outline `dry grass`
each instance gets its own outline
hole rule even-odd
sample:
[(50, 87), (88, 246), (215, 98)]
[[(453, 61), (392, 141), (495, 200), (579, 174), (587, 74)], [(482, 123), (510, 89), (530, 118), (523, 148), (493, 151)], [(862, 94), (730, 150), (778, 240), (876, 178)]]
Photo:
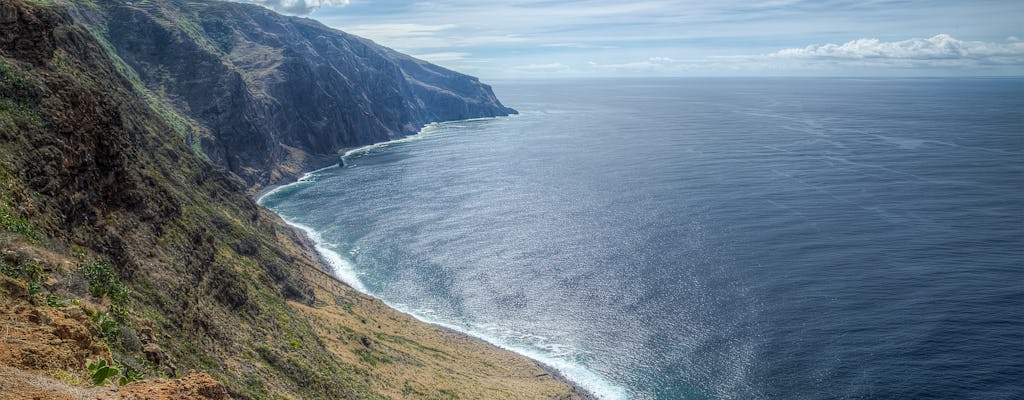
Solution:
[(321, 302), (312, 308), (295, 302), (289, 305), (307, 316), (326, 348), (348, 362), (369, 370), (375, 390), (391, 398), (527, 399), (554, 399), (575, 398), (569, 385), (550, 376), (531, 359), (449, 330), (422, 322), (388, 307), (380, 301), (357, 292), (321, 271), (308, 271), (307, 276)]

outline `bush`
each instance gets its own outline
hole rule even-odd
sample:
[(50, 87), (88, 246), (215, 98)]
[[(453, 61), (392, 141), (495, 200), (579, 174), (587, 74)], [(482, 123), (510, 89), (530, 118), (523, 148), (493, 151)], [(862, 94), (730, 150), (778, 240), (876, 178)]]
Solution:
[(140, 371), (125, 364), (119, 363), (115, 366), (107, 363), (104, 359), (92, 360), (87, 362), (87, 366), (90, 377), (94, 385), (102, 386), (107, 384), (107, 380), (120, 376), (116, 383), (119, 385), (126, 385), (130, 383), (144, 379), (144, 374)]
[(36, 261), (32, 260), (26, 260), (21, 262), (16, 265), (12, 265), (0, 260), (0, 272), (9, 277), (27, 282), (28, 290), (30, 295), (34, 295), (40, 292), (42, 289), (41, 283), (44, 275), (42, 269)]
[(120, 331), (121, 325), (119, 322), (108, 313), (102, 312), (95, 314), (92, 319), (96, 325), (98, 330), (98, 336), (101, 338), (106, 340), (115, 339)]
[(107, 364), (107, 361), (103, 359), (93, 361), (89, 361), (87, 367), (93, 384), (101, 386), (106, 384), (107, 380), (118, 375), (120, 371), (116, 367)]
[(90, 295), (97, 298), (109, 297), (116, 304), (123, 304), (127, 301), (130, 291), (127, 287), (120, 282), (116, 273), (110, 265), (101, 261), (95, 261), (81, 267), (81, 269), (88, 279)]

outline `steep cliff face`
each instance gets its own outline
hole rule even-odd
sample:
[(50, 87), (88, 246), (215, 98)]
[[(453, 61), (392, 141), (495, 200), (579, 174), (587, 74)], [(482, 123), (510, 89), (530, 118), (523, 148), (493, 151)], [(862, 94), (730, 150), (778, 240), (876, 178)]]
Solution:
[(143, 2), (102, 2), (94, 9), (73, 1), (83, 18), (102, 32), (117, 54), (136, 72), (146, 88), (191, 120), (194, 131), (188, 134), (214, 163), (221, 165), (256, 187), (294, 176), (298, 171), (335, 161), (338, 149), (388, 140), (416, 133), (427, 122), (505, 115), (516, 112), (503, 106), (495, 97), (490, 87), (474, 78), (421, 61), (307, 19), (283, 16), (254, 5), (213, 1), (154, 0)]
[[(200, 57), (207, 52), (195, 50), (194, 66), (164, 60), (180, 70), (154, 68), (144, 74), (177, 74), (179, 87), (158, 97), (141, 86), (137, 73), (117, 59), (101, 36), (80, 23), (63, 6), (28, 0), (0, 0), (0, 320), (8, 321), (13, 340), (0, 342), (0, 376), (0, 399), (120, 397), (91, 384), (84, 361), (98, 357), (113, 360), (123, 373), (133, 371), (163, 390), (157, 377), (180, 377), (190, 370), (205, 371), (225, 387), (209, 382), (206, 376), (171, 382), (171, 386), (201, 380), (200, 395), (210, 398), (442, 398), (560, 398), (571, 395), (571, 387), (546, 376), (532, 361), (416, 321), (339, 283), (321, 269), (309, 247), (277, 217), (253, 203), (244, 191), (246, 183), (218, 169), (188, 145), (189, 134), (204, 139), (201, 126), (165, 105), (167, 101), (214, 110), (202, 115), (248, 124), (249, 129), (265, 128), (245, 119), (263, 112), (239, 104), (242, 114), (230, 114), (237, 102), (268, 100), (270, 95), (251, 91), (252, 81), (218, 59)], [(100, 14), (96, 5), (91, 16), (130, 18), (136, 11), (126, 7), (125, 14)], [(147, 39), (162, 44), (181, 39), (152, 33)], [(188, 387), (176, 387), (180, 398), (195, 398)], [(125, 386), (124, 396), (150, 389)], [(168, 93), (193, 94), (194, 104)], [(203, 71), (222, 71), (221, 75), (187, 75)], [(219, 137), (204, 137), (216, 145)], [(267, 149), (278, 142), (263, 141)]]

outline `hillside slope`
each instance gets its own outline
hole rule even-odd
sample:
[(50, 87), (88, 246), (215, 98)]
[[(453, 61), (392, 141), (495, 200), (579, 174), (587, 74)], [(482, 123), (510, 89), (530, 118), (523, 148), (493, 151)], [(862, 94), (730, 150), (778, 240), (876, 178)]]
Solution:
[(249, 186), (256, 187), (289, 179), (302, 170), (337, 162), (337, 150), (388, 140), (416, 133), (424, 125), (431, 122), (503, 115), (516, 112), (501, 105), (489, 87), (474, 78), (397, 53), (365, 39), (334, 30), (312, 20), (281, 15), (255, 5), (216, 1), (157, 0), (89, 2), (82, 0), (65, 0), (78, 16), (108, 41), (112, 49), (136, 74), (148, 92), (183, 118), (177, 128), (212, 161), (243, 178)]
[(106, 397), (153, 392), (168, 385), (153, 378), (185, 376), (190, 370), (203, 371), (224, 385), (211, 384), (203, 377), (170, 381), (170, 385), (199, 381), (201, 386), (168, 388), (218, 399), (227, 394), (236, 398), (564, 398), (575, 396), (570, 386), (549, 376), (532, 361), (415, 320), (345, 286), (322, 271), (308, 245), (277, 217), (254, 204), (244, 193), (249, 183), (218, 169), (193, 149), (180, 130), (181, 117), (140, 87), (134, 74), (91, 29), (76, 22), (65, 7), (27, 0), (0, 0), (0, 271), (0, 324), (5, 336), (0, 344), (0, 362), (6, 375), (20, 378), (0, 383), (0, 398), (31, 398), (32, 393), (50, 393), (52, 398), (97, 398), (85, 363), (101, 358), (115, 363), (123, 376), (145, 380), (102, 394)]

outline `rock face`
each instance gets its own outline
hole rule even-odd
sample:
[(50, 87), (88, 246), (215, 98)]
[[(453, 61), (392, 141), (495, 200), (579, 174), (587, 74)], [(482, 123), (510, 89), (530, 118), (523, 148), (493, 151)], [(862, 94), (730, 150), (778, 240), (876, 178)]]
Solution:
[[(490, 91), (469, 78), (445, 87), (412, 75), (439, 70), (301, 20), (280, 17), (252, 7), (173, 0), (76, 2), (62, 5), (33, 0), (0, 0), (0, 319), (6, 340), (0, 346), (0, 399), (195, 398), (383, 399), (444, 397), (526, 399), (571, 397), (572, 388), (551, 378), (528, 359), (415, 320), (338, 282), (318, 265), (314, 250), (278, 217), (253, 203), (238, 175), (256, 182), (269, 181), (285, 161), (306, 164), (338, 147), (405, 134), (405, 125), (437, 119), (468, 117), (481, 110), (501, 111), (497, 102), (458, 100)], [(99, 357), (144, 375), (147, 381), (121, 387), (120, 393), (92, 385), (86, 363)], [(247, 31), (274, 45), (244, 50), (215, 42), (202, 22), (222, 14), (233, 39)], [(311, 54), (329, 53), (330, 45), (351, 47), (351, 66), (317, 61)], [(305, 30), (327, 32), (322, 48), (315, 37), (295, 50), (279, 38)], [(281, 30), (257, 26), (259, 18), (280, 22)], [(264, 67), (238, 67), (269, 53)], [(163, 381), (155, 378), (179, 377), (191, 369), (209, 374)], [(205, 160), (196, 147), (201, 146), (212, 156)], [(257, 42), (232, 39), (233, 46)]]
[(516, 112), (498, 102), (490, 87), (473, 78), (393, 51), (362, 38), (329, 28), (313, 20), (283, 16), (258, 6), (226, 2), (190, 2), (155, 0), (144, 2), (101, 2), (99, 11), (79, 6), (79, 20), (86, 21), (103, 33), (117, 54), (136, 72), (148, 91), (184, 116), (183, 134), (211, 160), (243, 178), (251, 188), (289, 178), (302, 170), (335, 162), (338, 149), (384, 141), (416, 133), (424, 124), (440, 121), (506, 115)]

